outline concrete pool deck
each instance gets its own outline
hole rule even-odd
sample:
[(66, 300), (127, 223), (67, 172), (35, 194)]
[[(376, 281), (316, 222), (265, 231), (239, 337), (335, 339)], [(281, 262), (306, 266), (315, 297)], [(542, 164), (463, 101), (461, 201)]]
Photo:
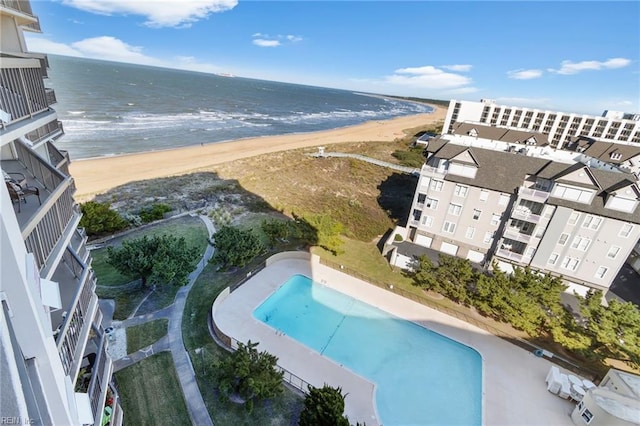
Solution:
[(472, 325), (320, 264), (316, 256), (310, 259), (286, 259), (276, 260), (218, 303), (213, 312), (214, 322), (220, 331), (238, 341), (245, 343), (249, 340), (260, 343), (258, 351), (264, 350), (278, 357), (280, 366), (316, 387), (321, 387), (324, 383), (340, 387), (347, 394), (345, 412), (352, 424), (366, 422), (367, 426), (380, 425), (375, 406), (375, 384), (312, 350), (254, 318), (252, 312), (292, 275), (302, 274), (321, 284), (339, 291), (401, 318), (412, 321), (477, 350), (483, 358), (483, 425), (573, 425), (570, 416), (575, 404), (550, 393), (546, 389), (545, 378), (552, 363)]

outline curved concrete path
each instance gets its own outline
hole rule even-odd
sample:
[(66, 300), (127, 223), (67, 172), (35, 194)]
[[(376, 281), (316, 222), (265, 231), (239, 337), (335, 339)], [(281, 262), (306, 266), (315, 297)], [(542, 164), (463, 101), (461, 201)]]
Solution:
[[(182, 317), (187, 297), (195, 281), (209, 261), (213, 254), (213, 247), (208, 244), (204, 253), (195, 270), (190, 273), (187, 285), (180, 288), (175, 297), (173, 304), (152, 313), (128, 318), (117, 325), (125, 327), (137, 325), (161, 318), (169, 318), (168, 334), (145, 348), (114, 361), (114, 371), (118, 371), (157, 353), (169, 350), (171, 353), (190, 417), (193, 424), (199, 426), (214, 426), (197, 384), (195, 373), (188, 354), (184, 346), (182, 335)], [(207, 216), (198, 215), (207, 228), (210, 238), (216, 232), (213, 224)]]

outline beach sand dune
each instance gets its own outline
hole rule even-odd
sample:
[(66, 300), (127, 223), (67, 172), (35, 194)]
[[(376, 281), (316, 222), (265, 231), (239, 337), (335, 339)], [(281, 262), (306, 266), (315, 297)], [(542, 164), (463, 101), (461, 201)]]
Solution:
[(405, 136), (404, 130), (410, 129), (444, 120), (446, 108), (434, 106), (433, 113), (407, 116), (381, 121), (373, 121), (353, 126), (311, 133), (270, 136), (192, 146), (166, 150), (80, 160), (71, 161), (70, 171), (75, 181), (77, 189), (75, 197), (78, 201), (86, 201), (101, 193), (121, 185), (136, 181), (179, 175), (205, 169), (223, 163), (268, 153), (347, 142), (392, 141)]

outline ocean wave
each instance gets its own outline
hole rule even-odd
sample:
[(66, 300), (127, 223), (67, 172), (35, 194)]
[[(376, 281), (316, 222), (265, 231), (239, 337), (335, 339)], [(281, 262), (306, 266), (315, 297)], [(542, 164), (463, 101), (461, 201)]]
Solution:
[(67, 111), (68, 114), (73, 115), (80, 115), (85, 114), (85, 111)]

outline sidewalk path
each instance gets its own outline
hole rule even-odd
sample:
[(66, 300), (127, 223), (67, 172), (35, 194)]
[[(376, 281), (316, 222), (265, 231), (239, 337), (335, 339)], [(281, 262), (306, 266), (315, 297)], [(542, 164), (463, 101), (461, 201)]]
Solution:
[(331, 152), (324, 152), (320, 153), (307, 154), (310, 156), (318, 158), (330, 157), (345, 158), (353, 158), (383, 167), (389, 168), (398, 171), (409, 174), (416, 175), (416, 176), (420, 174), (420, 168), (416, 168), (408, 167), (380, 160), (374, 158), (368, 157), (358, 154), (349, 153)]
[[(183, 342), (182, 335), (182, 317), (187, 297), (195, 281), (209, 261), (213, 254), (213, 247), (208, 244), (204, 253), (195, 270), (190, 273), (188, 284), (178, 291), (172, 305), (151, 313), (130, 318), (120, 322), (114, 321), (113, 325), (118, 328), (126, 329), (126, 327), (142, 324), (156, 319), (165, 318), (169, 319), (168, 334), (149, 346), (114, 361), (114, 371), (118, 371), (157, 353), (169, 350), (172, 356), (188, 410), (192, 423), (197, 426), (214, 426), (212, 422), (199, 389), (192, 364)], [(213, 224), (207, 216), (198, 215), (207, 228), (210, 239), (215, 232)]]

